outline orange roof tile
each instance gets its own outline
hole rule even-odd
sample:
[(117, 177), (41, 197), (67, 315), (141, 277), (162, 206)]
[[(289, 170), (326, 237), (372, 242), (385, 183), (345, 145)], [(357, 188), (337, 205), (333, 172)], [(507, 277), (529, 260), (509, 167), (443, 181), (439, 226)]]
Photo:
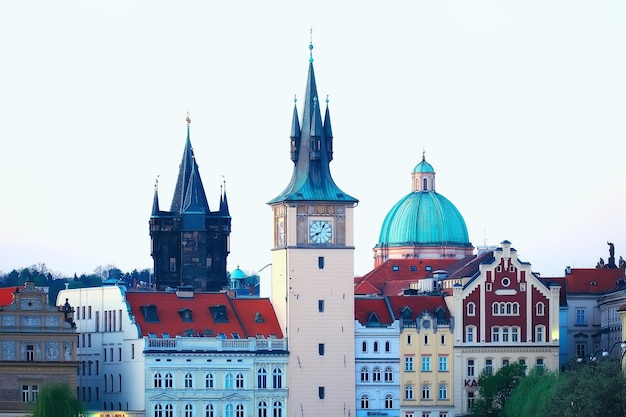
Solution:
[(375, 313), (381, 325), (386, 326), (393, 323), (394, 319), (389, 309), (389, 306), (384, 297), (357, 297), (355, 300), (355, 319), (363, 325), (369, 324), (372, 313)]
[(618, 280), (624, 276), (624, 269), (618, 268), (598, 268), (576, 269), (572, 268), (570, 273), (567, 273), (565, 277), (567, 294), (605, 294), (615, 287)]
[(411, 320), (415, 320), (419, 316), (427, 310), (431, 315), (435, 315), (435, 311), (441, 308), (445, 312), (443, 317), (446, 321), (450, 319), (450, 313), (442, 296), (431, 296), (417, 295), (415, 296), (389, 296), (389, 301), (392, 307), (393, 313), (397, 317), (402, 317), (401, 311), (405, 307), (411, 308), (412, 313)]
[(19, 287), (8, 287), (0, 288), (0, 307), (4, 307), (9, 305), (13, 303), (14, 299), (14, 293), (15, 293), (17, 289), (22, 289), (25, 287), (21, 286)]

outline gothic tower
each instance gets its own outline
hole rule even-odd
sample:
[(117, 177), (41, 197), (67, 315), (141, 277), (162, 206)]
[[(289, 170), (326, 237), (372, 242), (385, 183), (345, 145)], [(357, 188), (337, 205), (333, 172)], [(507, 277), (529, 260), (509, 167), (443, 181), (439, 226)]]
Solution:
[(187, 137), (170, 211), (160, 211), (159, 206), (157, 184), (155, 188), (153, 206), (150, 221), (151, 252), (154, 262), (155, 285), (158, 290), (177, 287), (182, 285), (191, 286), (198, 291), (218, 291), (228, 285), (226, 270), (231, 223), (225, 189), (221, 191), (219, 210), (210, 211), (190, 139), (190, 120), (187, 116)]
[(291, 130), (291, 160), (295, 163), (291, 180), (283, 192), (269, 202), (273, 213), (274, 234), (272, 254), (272, 280), (271, 299), (284, 333), (288, 338), (290, 361), (287, 381), (289, 388), (288, 416), (354, 416), (355, 399), (354, 314), (354, 249), (353, 210), (359, 201), (344, 192), (332, 180), (329, 165), (333, 158), (333, 137), (327, 99), (324, 119), (322, 120), (314, 72), (311, 43), (308, 73), (301, 123), (295, 104)]

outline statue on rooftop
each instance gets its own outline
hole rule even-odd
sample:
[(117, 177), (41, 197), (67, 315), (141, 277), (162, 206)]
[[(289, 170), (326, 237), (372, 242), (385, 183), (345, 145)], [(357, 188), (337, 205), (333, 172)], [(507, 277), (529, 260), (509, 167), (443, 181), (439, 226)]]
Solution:
[(614, 244), (611, 242), (606, 241), (609, 246), (609, 256), (608, 261), (606, 267), (609, 268), (617, 268), (617, 266), (615, 263), (615, 255)]

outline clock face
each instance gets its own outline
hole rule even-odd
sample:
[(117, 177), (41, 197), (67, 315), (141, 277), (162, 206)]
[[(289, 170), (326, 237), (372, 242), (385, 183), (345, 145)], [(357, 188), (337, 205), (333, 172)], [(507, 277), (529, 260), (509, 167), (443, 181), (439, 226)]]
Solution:
[(329, 242), (332, 236), (332, 227), (328, 221), (320, 220), (310, 221), (309, 227), (309, 231), (310, 241), (313, 243), (325, 243)]

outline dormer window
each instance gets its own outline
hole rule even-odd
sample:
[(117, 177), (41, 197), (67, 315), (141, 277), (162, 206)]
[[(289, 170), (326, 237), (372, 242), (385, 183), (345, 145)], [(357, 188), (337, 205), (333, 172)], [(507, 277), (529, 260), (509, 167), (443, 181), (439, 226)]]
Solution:
[(208, 308), (210, 309), (214, 322), (217, 323), (226, 323), (229, 321), (227, 316), (226, 307), (225, 305), (221, 305), (211, 306)]
[(264, 323), (264, 319), (259, 311), (255, 313), (255, 317), (254, 319), (256, 323)]
[(178, 310), (179, 315), (181, 316), (182, 321), (189, 322), (193, 321), (192, 316), (192, 312), (190, 309), (186, 308)]
[(368, 326), (381, 326), (381, 324), (380, 320), (378, 316), (375, 312), (371, 312), (368, 318), (368, 323), (367, 321)]
[(393, 265), (392, 267), (392, 271), (396, 272), (399, 271), (399, 266), (397, 265)]
[(152, 304), (145, 306), (141, 306), (140, 309), (143, 315), (146, 322), (159, 322), (159, 320), (157, 312), (157, 306), (153, 304)]

